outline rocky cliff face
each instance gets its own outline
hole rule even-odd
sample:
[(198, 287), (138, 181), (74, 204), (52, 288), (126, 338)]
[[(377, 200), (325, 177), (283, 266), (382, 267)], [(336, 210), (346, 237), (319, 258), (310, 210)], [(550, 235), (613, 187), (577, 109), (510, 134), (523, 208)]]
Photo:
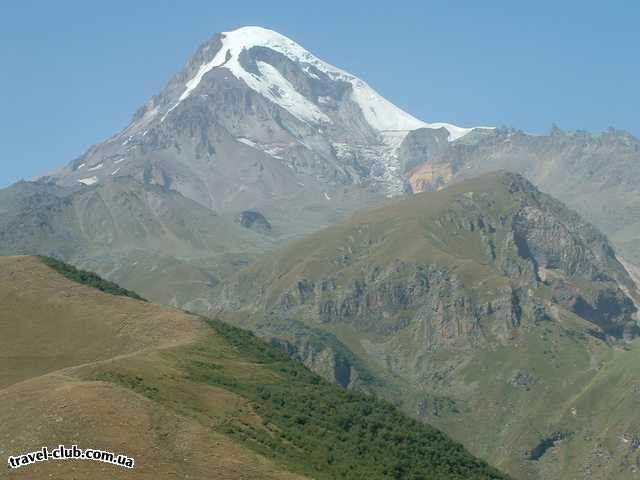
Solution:
[[(427, 350), (461, 339), (474, 343), (488, 336), (506, 339), (512, 329), (529, 320), (539, 321), (547, 317), (542, 299), (532, 292), (542, 289), (554, 292), (553, 299), (595, 324), (607, 334), (620, 337), (636, 333), (633, 301), (622, 290), (636, 289), (625, 268), (618, 262), (608, 241), (599, 231), (550, 197), (541, 193), (521, 177), (505, 174), (496, 177), (496, 192), (468, 187), (432, 198), (427, 196), (374, 212), (382, 217), (375, 222), (358, 222), (347, 233), (342, 225), (321, 235), (330, 244), (319, 247), (321, 254), (312, 248), (313, 239), (294, 247), (299, 257), (287, 250), (280, 254), (293, 269), (282, 270), (280, 262), (257, 265), (223, 288), (220, 305), (226, 308), (251, 304), (282, 318), (303, 317), (312, 324), (334, 326), (342, 325), (383, 336), (394, 336), (419, 323), (423, 331), (420, 344)], [(318, 266), (313, 259), (326, 254), (328, 266)], [(400, 217), (392, 220), (387, 212), (399, 213)], [(437, 206), (429, 212), (431, 200)], [(386, 222), (392, 223), (394, 228), (387, 229)]]

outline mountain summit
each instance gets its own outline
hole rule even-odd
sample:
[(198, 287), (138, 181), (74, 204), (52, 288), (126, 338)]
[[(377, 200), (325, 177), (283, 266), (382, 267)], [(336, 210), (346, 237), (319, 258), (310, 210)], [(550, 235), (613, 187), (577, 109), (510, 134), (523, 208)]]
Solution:
[[(239, 210), (260, 206), (272, 196), (295, 194), (301, 188), (308, 192), (310, 183), (316, 187), (316, 199), (325, 202), (334, 198), (331, 191), (337, 187), (365, 184), (386, 195), (402, 193), (405, 185), (400, 175), (397, 153), (403, 138), (410, 131), (423, 128), (444, 130), (449, 141), (454, 141), (474, 130), (444, 123), (425, 123), (390, 103), (362, 80), (321, 60), (290, 39), (274, 31), (259, 27), (244, 27), (216, 35), (200, 47), (183, 70), (171, 80), (165, 89), (140, 109), (126, 129), (70, 164), (55, 176), (57, 183), (94, 185), (115, 176), (132, 175), (144, 181), (168, 186), (215, 210)], [(220, 188), (220, 177), (224, 177), (226, 188)], [(238, 157), (248, 157), (248, 162), (237, 161)]]
[[(311, 123), (320, 124), (333, 122), (328, 114), (324, 113), (326, 101), (311, 92), (298, 91), (294, 85), (290, 84), (282, 73), (274, 70), (274, 66), (264, 60), (244, 61), (241, 57), (248, 51), (254, 48), (266, 48), (285, 56), (292, 62), (300, 64), (307, 76), (317, 80), (322, 80), (321, 75), (326, 75), (330, 80), (346, 82), (353, 87), (348, 98), (358, 105), (370, 126), (377, 131), (392, 130), (414, 130), (428, 125), (398, 108), (383, 98), (360, 79), (320, 60), (302, 47), (288, 38), (274, 31), (258, 27), (249, 26), (223, 33), (215, 40), (221, 43), (212, 60), (201, 65), (194, 77), (185, 84), (185, 89), (178, 99), (177, 103), (166, 111), (164, 118), (197, 88), (205, 75), (215, 68), (226, 68), (237, 78), (244, 81), (249, 87), (280, 106), (299, 119)], [(468, 131), (454, 126), (449, 126), (455, 136), (461, 136)]]

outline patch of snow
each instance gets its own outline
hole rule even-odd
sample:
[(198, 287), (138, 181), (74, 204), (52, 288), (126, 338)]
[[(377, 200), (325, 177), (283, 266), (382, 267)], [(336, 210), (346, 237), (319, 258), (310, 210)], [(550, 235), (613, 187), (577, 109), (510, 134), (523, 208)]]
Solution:
[(77, 170), (79, 170), (85, 167), (86, 164), (84, 163), (80, 164), (76, 169)]
[(318, 107), (300, 93), (296, 91), (289, 81), (273, 66), (265, 62), (258, 61), (257, 64), (259, 70), (262, 75), (260, 79), (250, 74), (244, 79), (251, 88), (285, 109), (300, 120), (315, 123), (323, 122), (330, 123), (331, 121)]
[(476, 128), (485, 128), (487, 127), (464, 128), (453, 125), (448, 123), (437, 122), (435, 123), (431, 123), (427, 125), (427, 128), (437, 129), (444, 128), (449, 132), (448, 140), (451, 142), (463, 137), (472, 131)]
[(119, 158), (121, 159), (115, 161), (114, 163), (115, 165), (119, 164), (124, 161), (125, 161), (125, 160), (124, 156), (123, 158)]
[(370, 169), (371, 180), (384, 186), (387, 198), (403, 194), (404, 190), (404, 181), (401, 174), (402, 170), (398, 156), (398, 151), (401, 144), (408, 132), (404, 131), (386, 131), (381, 133), (382, 144), (376, 145), (363, 145), (347, 143), (334, 143), (333, 147), (337, 158), (344, 164), (349, 164), (354, 158), (366, 162)]
[(110, 174), (112, 175), (110, 176), (113, 176), (117, 174), (120, 170), (121, 169), (120, 167), (118, 168)]
[(636, 285), (639, 291), (640, 289), (640, 268), (628, 262), (621, 256), (617, 255), (616, 258), (622, 265)]
[(379, 131), (390, 130), (412, 130), (424, 127), (429, 127), (429, 125), (417, 119), (406, 112), (400, 109), (384, 98), (363, 81), (345, 72), (338, 71), (334, 73), (335, 79), (346, 81), (352, 85), (352, 100), (359, 105), (362, 112), (366, 120), (374, 129)]
[(616, 256), (616, 258), (626, 271), (634, 284), (635, 288), (635, 292), (631, 292), (627, 287), (619, 283), (619, 286), (625, 295), (631, 299), (636, 308), (635, 317), (636, 322), (640, 327), (640, 268), (628, 262), (620, 256)]
[(326, 199), (327, 200), (331, 200), (331, 197), (325, 192), (323, 192), (324, 196)]
[(145, 130), (142, 134), (143, 137), (147, 135), (148, 131), (149, 130)]
[(243, 137), (240, 137), (236, 140), (246, 145), (257, 149), (257, 144), (251, 140)]
[(88, 186), (94, 185), (94, 184), (98, 183), (98, 178), (95, 176), (91, 177), (78, 180), (78, 182)]
[(104, 165), (105, 164), (101, 163), (97, 165), (88, 169), (89, 172), (100, 170)]
[(320, 77), (312, 71), (311, 70), (309, 66), (305, 66), (303, 69), (307, 75), (311, 76), (311, 77), (316, 79), (320, 79)]
[(262, 152), (276, 159), (281, 160), (283, 159), (282, 155), (285, 149), (285, 147), (280, 144), (261, 144), (247, 138), (243, 137), (236, 138), (237, 141)]
[(262, 150), (268, 155), (274, 158), (281, 160), (284, 158), (283, 156), (285, 149), (282, 145), (276, 144), (270, 145), (262, 145)]

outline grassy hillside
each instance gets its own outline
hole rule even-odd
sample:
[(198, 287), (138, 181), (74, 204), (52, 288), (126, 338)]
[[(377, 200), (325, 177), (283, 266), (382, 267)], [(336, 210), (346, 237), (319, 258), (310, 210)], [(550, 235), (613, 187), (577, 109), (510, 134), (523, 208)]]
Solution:
[(408, 419), (389, 404), (331, 385), (256, 337), (218, 321), (207, 321), (180, 311), (106, 293), (69, 280), (34, 257), (0, 258), (0, 350), (4, 354), (0, 375), (0, 450), (6, 455), (35, 450), (43, 445), (75, 444), (123, 453), (136, 458), (137, 467), (132, 473), (92, 462), (44, 462), (20, 471), (1, 473), (12, 478), (168, 478), (202, 478), (249, 479), (349, 478), (498, 479), (506, 477), (469, 454), (464, 448), (433, 428)]

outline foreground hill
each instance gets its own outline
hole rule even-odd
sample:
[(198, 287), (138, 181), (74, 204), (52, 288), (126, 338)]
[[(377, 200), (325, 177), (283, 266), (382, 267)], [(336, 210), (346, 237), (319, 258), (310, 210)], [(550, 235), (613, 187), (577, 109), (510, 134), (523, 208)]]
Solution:
[(632, 478), (637, 467), (640, 418), (637, 407), (640, 352), (638, 320), (638, 289), (626, 268), (618, 260), (606, 237), (586, 221), (518, 175), (501, 173), (484, 175), (434, 193), (424, 193), (356, 214), (349, 220), (308, 237), (251, 266), (220, 286), (218, 304), (227, 319), (275, 339), (286, 351), (326, 377), (353, 389), (374, 391), (394, 401), (414, 417), (440, 426), (474, 452), (521, 479)]
[[(0, 348), (3, 358), (0, 370), (0, 451), (5, 457), (60, 444), (113, 451), (135, 458), (136, 466), (132, 471), (89, 461), (44, 462), (15, 471), (1, 471), (2, 478), (142, 478), (300, 479), (371, 478), (498, 479), (507, 478), (475, 458), (434, 428), (407, 419), (389, 404), (333, 386), (247, 332), (166, 307), (158, 306), (126, 296), (130, 294), (94, 278), (33, 257), (4, 257), (0, 259)], [(115, 296), (68, 279), (60, 271), (75, 279), (89, 278), (93, 285), (120, 294)]]

